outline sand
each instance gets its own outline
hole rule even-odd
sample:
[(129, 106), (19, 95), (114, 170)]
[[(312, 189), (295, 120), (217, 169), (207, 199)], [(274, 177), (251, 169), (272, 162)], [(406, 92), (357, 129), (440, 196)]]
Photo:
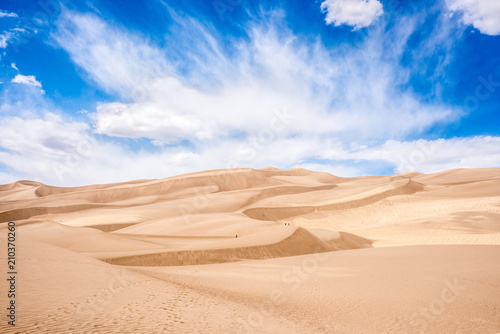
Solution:
[[(488, 333), (500, 333), (500, 168), (452, 170), (434, 174), (407, 173), (398, 175), (345, 178), (301, 169), (281, 170), (269, 167), (262, 169), (237, 169), (200, 172), (163, 179), (61, 188), (30, 181), (20, 181), (0, 186), (0, 260), (3, 264), (0, 333)], [(16, 327), (7, 325), (7, 224), (16, 221)]]

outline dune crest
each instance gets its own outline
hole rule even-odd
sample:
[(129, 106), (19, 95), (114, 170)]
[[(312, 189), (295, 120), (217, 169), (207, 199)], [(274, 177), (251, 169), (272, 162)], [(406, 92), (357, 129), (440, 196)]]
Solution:
[(369, 240), (346, 233), (341, 233), (338, 238), (332, 239), (328, 241), (323, 241), (304, 229), (299, 227), (288, 237), (274, 244), (235, 248), (211, 249), (154, 253), (104, 259), (104, 261), (112, 264), (134, 266), (167, 266), (192, 265), (231, 262), (249, 259), (266, 259), (327, 252), (331, 251), (363, 248), (370, 247), (371, 243)]

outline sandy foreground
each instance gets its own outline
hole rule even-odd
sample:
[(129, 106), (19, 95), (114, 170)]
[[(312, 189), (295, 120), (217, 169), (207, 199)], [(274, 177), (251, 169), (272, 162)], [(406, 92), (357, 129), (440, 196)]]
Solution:
[[(500, 168), (482, 169), (457, 169), (434, 174), (407, 173), (398, 175), (343, 178), (302, 169), (283, 170), (264, 168), (209, 171), (162, 179), (68, 188), (54, 187), (31, 181), (20, 181), (0, 186), (0, 258), (2, 273), (0, 333), (475, 333), (500, 334)], [(7, 238), (9, 220), (16, 223), (15, 298), (9, 297)], [(15, 302), (15, 327), (8, 324), (9, 304), (13, 298)]]

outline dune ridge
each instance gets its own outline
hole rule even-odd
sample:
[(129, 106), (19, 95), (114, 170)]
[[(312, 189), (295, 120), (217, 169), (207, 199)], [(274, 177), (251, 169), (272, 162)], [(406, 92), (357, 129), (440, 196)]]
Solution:
[[(248, 209), (242, 212), (252, 218), (262, 220), (271, 220), (269, 221), (281, 220), (318, 211), (327, 211), (342, 210), (356, 208), (376, 202), (391, 196), (413, 194), (424, 189), (423, 185), (415, 181), (408, 179), (404, 179), (402, 185), (399, 185), (389, 190), (383, 190), (377, 193), (377, 189), (370, 191), (370, 194), (366, 195), (362, 199), (344, 200), (341, 202), (324, 205), (312, 206), (290, 207), (273, 207), (273, 208), (257, 207)], [(376, 193), (372, 195), (373, 191)]]
[(353, 236), (346, 233), (341, 233), (338, 239), (323, 241), (304, 229), (299, 227), (288, 237), (274, 244), (235, 248), (210, 249), (200, 250), (167, 252), (111, 258), (104, 258), (103, 261), (112, 264), (132, 266), (169, 266), (192, 265), (231, 262), (249, 259), (266, 259), (327, 252), (339, 250), (365, 248), (370, 246), (371, 242), (363, 238)]

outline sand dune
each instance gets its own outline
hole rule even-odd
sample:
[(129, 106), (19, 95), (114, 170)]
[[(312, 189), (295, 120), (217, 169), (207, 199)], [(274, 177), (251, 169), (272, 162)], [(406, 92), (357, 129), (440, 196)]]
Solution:
[(365, 206), (392, 196), (408, 194), (412, 194), (424, 188), (422, 185), (409, 179), (398, 180), (365, 192), (344, 198), (339, 202), (314, 206), (303, 206), (269, 207), (250, 208), (242, 212), (252, 218), (260, 220), (269, 220), (274, 221), (304, 215), (312, 212), (323, 211), (331, 211), (356, 208)]
[(109, 263), (113, 264), (135, 266), (167, 266), (190, 265), (230, 262), (248, 259), (265, 259), (326, 252), (338, 250), (353, 249), (368, 247), (371, 243), (370, 241), (360, 237), (352, 236), (347, 233), (339, 233), (338, 237), (330, 239), (326, 241), (322, 240), (306, 230), (299, 227), (295, 229), (291, 235), (276, 243), (245, 247), (241, 247), (195, 250), (170, 252), (153, 253), (110, 258), (104, 258), (103, 260)]
[[(452, 170), (434, 174), (407, 173), (398, 175), (346, 178), (300, 169), (282, 170), (269, 167), (261, 169), (237, 169), (200, 172), (157, 180), (147, 180), (77, 187), (55, 187), (32, 181), (20, 181), (0, 186), (0, 242), (6, 250), (7, 222), (16, 221), (19, 271), (18, 326), (14, 329), (0, 321), (0, 333), (132, 333), (444, 333), (500, 333), (500, 168)], [(6, 252), (1, 252), (0, 260), (6, 263)], [(3, 280), (2, 291), (8, 288)]]

